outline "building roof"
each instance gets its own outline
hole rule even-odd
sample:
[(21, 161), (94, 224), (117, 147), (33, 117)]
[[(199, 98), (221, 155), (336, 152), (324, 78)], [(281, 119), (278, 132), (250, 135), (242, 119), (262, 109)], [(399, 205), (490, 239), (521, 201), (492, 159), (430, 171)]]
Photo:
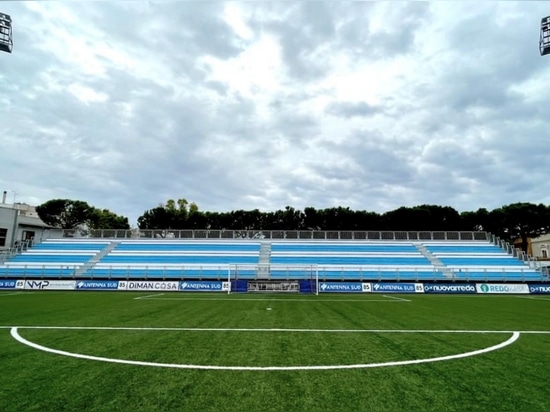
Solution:
[(548, 233), (543, 235), (542, 235), (536, 238), (531, 239), (532, 244), (533, 243), (537, 243), (546, 241), (546, 242), (550, 241), (550, 233)]
[(18, 224), (19, 225), (30, 226), (34, 227), (47, 228), (56, 228), (45, 223), (40, 219), (36, 217), (23, 216), (19, 216), (17, 220)]

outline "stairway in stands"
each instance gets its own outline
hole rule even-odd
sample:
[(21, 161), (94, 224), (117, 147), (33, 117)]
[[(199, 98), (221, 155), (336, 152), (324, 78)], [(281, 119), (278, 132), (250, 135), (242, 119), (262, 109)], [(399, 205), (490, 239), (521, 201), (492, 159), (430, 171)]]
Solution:
[(435, 269), (441, 273), (446, 277), (453, 280), (453, 271), (443, 264), (438, 258), (428, 251), (424, 244), (420, 243), (415, 243), (414, 245), (420, 253), (424, 256), (434, 265)]
[(81, 276), (85, 275), (88, 270), (90, 269), (105, 256), (108, 254), (119, 245), (121, 241), (111, 241), (102, 251), (94, 256), (85, 264), (81, 266), (75, 270), (75, 276)]
[(271, 248), (271, 241), (262, 241), (261, 243), (259, 255), (259, 265), (256, 274), (257, 279), (269, 279), (270, 275)]

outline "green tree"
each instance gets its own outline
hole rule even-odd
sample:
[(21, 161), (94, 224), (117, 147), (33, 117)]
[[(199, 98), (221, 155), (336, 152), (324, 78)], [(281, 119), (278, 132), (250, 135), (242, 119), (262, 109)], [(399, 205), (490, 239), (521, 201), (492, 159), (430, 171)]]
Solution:
[(542, 204), (522, 203), (513, 203), (494, 210), (490, 214), (492, 226), (491, 228), (486, 229), (508, 241), (512, 242), (517, 239), (521, 239), (522, 250), (527, 251), (528, 243), (528, 238), (535, 238), (550, 231), (550, 208)]
[(162, 204), (155, 208), (146, 211), (138, 219), (138, 227), (141, 229), (183, 229), (196, 228), (196, 223), (205, 221), (197, 215), (190, 224), (190, 215), (199, 213), (198, 207), (195, 202), (190, 204), (186, 199), (178, 199), (177, 201), (170, 199), (164, 204)]
[(73, 229), (78, 227), (84, 225), (91, 229), (130, 229), (127, 217), (117, 215), (107, 209), (98, 209), (83, 201), (66, 199), (52, 199), (36, 207), (36, 210), (41, 220), (49, 225), (66, 229)]
[(493, 226), (489, 216), (490, 212), (486, 208), (481, 208), (476, 211), (465, 211), (460, 214), (460, 230), (471, 231), (490, 231)]
[(73, 229), (87, 222), (94, 213), (94, 208), (83, 201), (64, 199), (52, 199), (36, 207), (36, 210), (41, 220), (48, 225), (65, 229)]
[(403, 230), (426, 231), (438, 231), (459, 230), (461, 223), (459, 213), (454, 209), (450, 207), (444, 207), (436, 205), (421, 205), (412, 207), (401, 207), (395, 210), (385, 213), (383, 216), (388, 230)]
[(107, 209), (94, 209), (87, 223), (90, 229), (122, 229), (126, 230), (130, 229), (128, 218), (123, 216), (120, 216), (114, 213)]

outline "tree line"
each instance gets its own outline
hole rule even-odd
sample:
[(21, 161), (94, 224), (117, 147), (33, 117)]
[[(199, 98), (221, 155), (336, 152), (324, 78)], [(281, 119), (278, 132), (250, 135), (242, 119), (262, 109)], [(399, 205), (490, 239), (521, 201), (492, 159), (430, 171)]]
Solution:
[(37, 213), (42, 221), (51, 226), (66, 229), (73, 229), (79, 227), (84, 227), (90, 229), (130, 229), (130, 225), (127, 217), (121, 216), (107, 209), (99, 209), (90, 205), (84, 201), (65, 199), (52, 199), (36, 207)]
[[(257, 210), (235, 210), (228, 212), (216, 212), (200, 211), (196, 203), (189, 203), (186, 199), (170, 200), (144, 212), (138, 219), (138, 229), (170, 229), (175, 230), (190, 229), (231, 230), (347, 230), (360, 231), (364, 230), (379, 231), (487, 231), (509, 241), (521, 239), (525, 251), (528, 237), (537, 237), (550, 231), (550, 207), (543, 204), (523, 203), (514, 203), (492, 210), (481, 208), (476, 211), (459, 212), (450, 206), (422, 205), (411, 207), (403, 207), (383, 213), (379, 213), (361, 210), (353, 210), (348, 207), (336, 207), (321, 209), (307, 207), (301, 210), (288, 206), (281, 210), (270, 212), (264, 212)], [(116, 214), (106, 209), (98, 209), (84, 202), (65, 199), (53, 199), (35, 208), (41, 219), (49, 225), (70, 229), (84, 225), (91, 229), (130, 229), (128, 218)]]

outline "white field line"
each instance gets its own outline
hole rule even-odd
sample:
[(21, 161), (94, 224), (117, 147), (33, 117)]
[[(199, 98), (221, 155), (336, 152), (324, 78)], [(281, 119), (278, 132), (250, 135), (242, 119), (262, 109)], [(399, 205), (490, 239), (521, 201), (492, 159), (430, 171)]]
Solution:
[(27, 293), (25, 292), (10, 292), (6, 293), (0, 292), (0, 296), (6, 296), (21, 295)]
[(306, 333), (310, 332), (315, 333), (413, 333), (418, 333), (422, 334), (437, 333), (490, 334), (511, 334), (515, 332), (523, 334), (550, 334), (550, 330), (525, 330), (521, 331), (507, 330), (452, 330), (437, 329), (433, 330), (425, 329), (317, 329), (295, 328), (202, 328), (180, 327), (128, 327), (106, 326), (48, 326), (0, 325), (0, 329), (32, 329), (55, 330), (72, 330), (125, 331), (171, 331), (194, 332), (285, 332)]
[[(550, 296), (544, 297), (526, 296), (515, 296), (518, 298), (528, 299), (537, 300), (546, 301), (550, 301)], [(545, 295), (540, 295), (543, 296)]]
[(135, 297), (134, 300), (145, 299), (156, 297), (164, 295), (164, 293), (159, 293), (161, 294), (154, 294), (143, 296)]
[(322, 298), (318, 299), (312, 298), (308, 299), (290, 298), (271, 298), (267, 297), (261, 298), (218, 298), (214, 297), (210, 298), (206, 297), (200, 298), (172, 297), (157, 297), (158, 295), (151, 295), (147, 296), (139, 297), (133, 299), (156, 300), (190, 301), (223, 301), (227, 302), (236, 301), (260, 301), (271, 302), (278, 301), (283, 302), (287, 301), (292, 302), (308, 302), (312, 303), (333, 302), (356, 302), (360, 303), (381, 302), (410, 302), (410, 300), (397, 298), (393, 299), (339, 299), (324, 299)]
[(93, 356), (59, 350), (46, 347), (27, 340), (20, 336), (17, 327), (12, 327), (10, 331), (12, 337), (21, 343), (35, 349), (64, 356), (72, 357), (82, 359), (107, 362), (112, 363), (170, 368), (185, 369), (220, 370), (249, 371), (279, 371), (302, 370), (320, 370), (353, 369), (398, 366), (434, 362), (457, 359), (469, 357), (486, 353), (500, 349), (512, 344), (519, 338), (520, 333), (515, 331), (509, 339), (496, 345), (473, 351), (451, 355), (431, 358), (377, 363), (344, 365), (326, 365), (304, 366), (229, 366), (207, 365), (177, 364), (137, 361)]
[(395, 296), (389, 295), (382, 295), (385, 297), (389, 299), (393, 299), (398, 301), (411, 302), (411, 300)]

